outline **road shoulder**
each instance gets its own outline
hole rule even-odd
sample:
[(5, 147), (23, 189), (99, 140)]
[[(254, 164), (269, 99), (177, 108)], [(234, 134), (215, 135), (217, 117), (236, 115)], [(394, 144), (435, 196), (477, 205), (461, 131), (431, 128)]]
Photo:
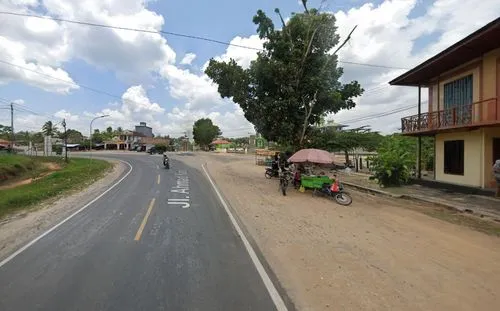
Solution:
[[(446, 306), (441, 310), (469, 310), (473, 305), (488, 311), (499, 300), (493, 289), (499, 286), (498, 280), (488, 272), (498, 268), (500, 252), (497, 238), (429, 216), (416, 210), (431, 208), (427, 204), (416, 202), (370, 195), (353, 190), (354, 203), (347, 209), (322, 198), (312, 198), (310, 194), (290, 191), (285, 198), (279, 193), (276, 180), (264, 179), (264, 168), (255, 166), (252, 158), (240, 159), (230, 156), (199, 153), (192, 157), (178, 157), (195, 168), (200, 162), (206, 163), (211, 175), (237, 218), (252, 238), (281, 284), (299, 310), (329, 310), (333, 308), (348, 310), (366, 310), (381, 308), (399, 310), (412, 305), (431, 310), (436, 305)], [(456, 298), (460, 292), (468, 292), (467, 297), (458, 302)], [(443, 288), (440, 280), (444, 279), (454, 285)], [(471, 273), (463, 274), (464, 269)]]
[(21, 246), (27, 243), (83, 206), (102, 193), (108, 188), (126, 172), (127, 167), (124, 163), (117, 161), (110, 161), (115, 165), (109, 173), (86, 188), (70, 195), (49, 200), (30, 210), (17, 212), (7, 217), (0, 222), (0, 260), (5, 258)]

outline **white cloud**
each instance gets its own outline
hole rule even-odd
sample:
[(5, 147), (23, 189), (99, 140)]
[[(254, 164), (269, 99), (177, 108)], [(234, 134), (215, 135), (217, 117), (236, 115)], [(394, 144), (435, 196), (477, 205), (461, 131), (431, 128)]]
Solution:
[(122, 101), (115, 109), (107, 108), (102, 109), (101, 111), (96, 113), (84, 112), (84, 115), (89, 118), (102, 115), (110, 115), (102, 121), (108, 126), (118, 127), (119, 126), (132, 129), (134, 125), (135, 125), (142, 121), (151, 122), (161, 119), (165, 112), (165, 109), (158, 104), (151, 101), (142, 85), (136, 85), (138, 86), (133, 86), (127, 89), (122, 96)]
[[(109, 126), (114, 128), (121, 127), (125, 129), (132, 129), (140, 122), (147, 122), (152, 127), (155, 134), (160, 135), (170, 135), (174, 137), (182, 136), (186, 132), (191, 135), (193, 123), (200, 118), (209, 118), (220, 127), (226, 137), (242, 137), (254, 132), (253, 127), (244, 117), (241, 109), (234, 103), (225, 106), (225, 111), (210, 111), (206, 109), (193, 109), (187, 104), (177, 107), (166, 113), (164, 108), (150, 100), (144, 88), (139, 85), (131, 87), (124, 92), (121, 103), (115, 102), (114, 108), (105, 108), (97, 112), (90, 112), (86, 111), (78, 115), (64, 109), (56, 112), (53, 116), (59, 120), (65, 118), (68, 128), (79, 130), (87, 136), (90, 120), (95, 117), (108, 114), (108, 117), (95, 121), (93, 127), (103, 129)], [(27, 115), (29, 118), (16, 116), (16, 122), (22, 129), (36, 130), (41, 127), (46, 120), (45, 117)], [(4, 120), (0, 119), (0, 123)]]
[[(236, 63), (244, 68), (248, 68), (252, 60), (256, 59), (257, 55), (258, 49), (262, 49), (264, 41), (260, 39), (258, 35), (253, 35), (249, 37), (242, 37), (238, 36), (234, 38), (230, 41), (230, 44), (223, 55), (215, 57), (213, 58), (218, 61), (224, 61), (226, 62), (233, 58), (236, 62)], [(244, 48), (240, 46), (248, 47), (250, 48)], [(207, 63), (204, 68), (209, 64)]]
[(128, 114), (131, 113), (162, 113), (166, 110), (161, 107), (156, 103), (152, 103), (148, 97), (144, 88), (140, 85), (136, 86), (132, 86), (123, 94), (122, 99), (123, 103), (122, 110)]
[(60, 110), (55, 113), (54, 114), (55, 117), (61, 119), (66, 119), (66, 122), (74, 122), (79, 120), (80, 119), (78, 115), (74, 115), (67, 111), (63, 109), (64, 110)]
[[(56, 77), (56, 80), (16, 67), (0, 63), (0, 83), (4, 84), (13, 81), (21, 81), (50, 92), (68, 93), (73, 89), (77, 89), (69, 75), (62, 67), (65, 62), (75, 59), (81, 59), (94, 66), (115, 72), (122, 80), (131, 83), (139, 83), (148, 78), (150, 73), (157, 71), (163, 66), (175, 62), (175, 52), (169, 47), (165, 38), (155, 33), (144, 33), (78, 25), (31, 17), (7, 16), (3, 14), (0, 20), (0, 56), (2, 60)], [(146, 8), (147, 3), (142, 0), (111, 0), (107, 1), (91, 0), (86, 1), (70, 0), (46, 0), (39, 4), (38, 1), (10, 1), (0, 3), (0, 10), (5, 11), (38, 14), (30, 10), (39, 5), (38, 9), (44, 8), (47, 15), (67, 19), (79, 20), (113, 26), (122, 26), (159, 31), (164, 23), (164, 17)]]
[(40, 88), (47, 91), (65, 94), (70, 92), (71, 90), (80, 88), (71, 78), (67, 72), (60, 68), (54, 68), (48, 65), (28, 61), (30, 58), (30, 53), (26, 46), (21, 43), (14, 41), (4, 37), (0, 36), (0, 45), (2, 48), (0, 51), (0, 59), (3, 63), (0, 63), (0, 84), (6, 84), (13, 81), (22, 81), (26, 84)]
[[(339, 59), (362, 63), (377, 64), (395, 67), (411, 68), (446, 48), (497, 17), (500, 10), (500, 2), (496, 0), (487, 0), (478, 2), (451, 0), (438, 0), (429, 5), (422, 16), (414, 17), (410, 15), (415, 7), (428, 5), (416, 0), (387, 0), (377, 6), (371, 3), (345, 11), (336, 12), (338, 32), (344, 38), (354, 25), (358, 25), (350, 42), (339, 52)], [(415, 108), (399, 113), (360, 122), (352, 123), (352, 127), (369, 124), (374, 128), (386, 132), (397, 131), (400, 126), (400, 118), (409, 115), (417, 113), (417, 89), (409, 87), (390, 87), (388, 82), (406, 70), (375, 68), (345, 64), (340, 64), (345, 70), (344, 81), (358, 80), (367, 91), (358, 101), (358, 106), (350, 111), (343, 111), (334, 116), (335, 120), (340, 122), (352, 120), (357, 118), (414, 104)], [(432, 34), (436, 34), (438, 39), (422, 47), (417, 44), (418, 40)], [(427, 90), (423, 89), (423, 101), (427, 100)], [(423, 111), (428, 110), (424, 104)]]
[(192, 53), (187, 53), (183, 58), (180, 63), (180, 64), (185, 65), (191, 65), (195, 58), (196, 58), (196, 54)]
[(248, 133), (254, 133), (253, 125), (246, 120), (240, 107), (233, 103), (230, 108), (225, 112), (214, 111), (210, 112), (203, 110), (194, 110), (183, 107), (181, 108), (177, 107), (173, 108), (171, 112), (167, 113), (165, 125), (160, 127), (160, 132), (167, 134), (172, 134), (173, 136), (182, 135), (185, 131), (192, 132), (192, 127), (195, 121), (201, 118), (210, 118), (214, 124), (218, 125), (223, 133), (224, 136), (229, 137), (239, 137), (248, 136)]
[(168, 89), (171, 96), (174, 98), (186, 103), (187, 107), (191, 109), (201, 109), (208, 110), (214, 107), (222, 106), (225, 102), (220, 96), (217, 90), (217, 86), (213, 83), (209, 77), (204, 74), (198, 75), (186, 69), (181, 69), (172, 65), (165, 65), (160, 73), (164, 78), (168, 80), (169, 85)]
[[(109, 113), (109, 118), (98, 121), (96, 125), (131, 128), (140, 121), (145, 121), (152, 125), (156, 133), (178, 135), (191, 130), (194, 120), (209, 116), (229, 136), (243, 136), (253, 131), (251, 125), (246, 121), (240, 108), (229, 100), (220, 98), (216, 85), (203, 73), (177, 67), (175, 53), (161, 35), (90, 27), (38, 19), (1, 16), (0, 21), (0, 59), (58, 78), (52, 79), (17, 67), (0, 64), (0, 84), (18, 81), (52, 92), (66, 94), (78, 89), (63, 64), (78, 58), (96, 67), (112, 71), (132, 86), (123, 93), (121, 101), (108, 103), (101, 111), (75, 115), (71, 106), (55, 113), (56, 117), (71, 120), (67, 127), (88, 131), (89, 117)], [(359, 25), (350, 41), (340, 52), (340, 60), (398, 67), (410, 68), (472, 32), (497, 16), (500, 6), (499, 0), (485, 0), (477, 3), (454, 0), (439, 0), (429, 3), (416, 0), (387, 0), (378, 5), (352, 3), (358, 7), (336, 13), (339, 34), (345, 38), (354, 25)], [(341, 122), (414, 104), (414, 109), (391, 115), (354, 123), (351, 126), (370, 124), (376, 129), (386, 132), (395, 131), (400, 125), (400, 117), (416, 113), (417, 95), (415, 88), (391, 87), (386, 83), (405, 70), (377, 68), (347, 64), (340, 64), (345, 70), (344, 81), (358, 80), (367, 91), (358, 101), (358, 106), (350, 111), (343, 111), (334, 116), (335, 120)], [(43, 7), (49, 15), (110, 25), (160, 30), (164, 23), (164, 17), (147, 8), (147, 0), (86, 0), (43, 0)], [(175, 99), (168, 110), (150, 100), (143, 85), (149, 85), (148, 79), (151, 73), (158, 74), (159, 80), (167, 82), (169, 94)], [(217, 60), (235, 59), (237, 63), (246, 68), (256, 56), (256, 50), (229, 46), (222, 55), (214, 56)], [(8, 0), (0, 2), (0, 10), (26, 12), (40, 3), (36, 0)], [(231, 40), (231, 44), (262, 48), (262, 42), (256, 34), (249, 37), (237, 36)], [(19, 116), (19, 125), (41, 127), (46, 118)], [(197, 56), (194, 51), (183, 56), (179, 65), (190, 65)], [(431, 35), (438, 36), (425, 46), (418, 46), (424, 37)], [(419, 16), (413, 14), (416, 7), (424, 13)]]

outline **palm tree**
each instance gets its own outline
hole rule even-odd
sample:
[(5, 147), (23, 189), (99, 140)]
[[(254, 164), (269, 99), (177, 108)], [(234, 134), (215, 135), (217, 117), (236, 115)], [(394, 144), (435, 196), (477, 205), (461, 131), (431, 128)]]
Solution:
[(48, 121), (43, 125), (42, 129), (42, 133), (43, 132), (45, 136), (52, 136), (57, 130), (56, 124), (55, 126), (52, 121)]

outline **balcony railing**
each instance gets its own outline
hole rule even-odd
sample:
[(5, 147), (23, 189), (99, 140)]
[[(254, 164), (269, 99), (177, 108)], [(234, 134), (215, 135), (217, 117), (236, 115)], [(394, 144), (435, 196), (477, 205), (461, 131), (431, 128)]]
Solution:
[(406, 117), (401, 119), (401, 128), (403, 134), (420, 133), (431, 132), (441, 130), (457, 128), (462, 128), (485, 125), (500, 124), (500, 110), (497, 102), (497, 98), (488, 99), (468, 105), (459, 106), (444, 110), (421, 113), (420, 116), (416, 115)]

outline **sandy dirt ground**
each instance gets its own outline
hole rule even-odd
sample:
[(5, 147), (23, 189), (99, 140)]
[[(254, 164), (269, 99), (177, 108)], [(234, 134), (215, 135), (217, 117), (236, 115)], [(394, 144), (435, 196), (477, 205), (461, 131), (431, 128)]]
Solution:
[(122, 163), (115, 161), (113, 170), (108, 174), (84, 190), (80, 190), (68, 196), (52, 199), (35, 208), (10, 215), (6, 218), (0, 221), (0, 261), (13, 252), (68, 216), (107, 189), (124, 171), (127, 167)]
[(413, 202), (378, 197), (359, 192), (350, 191), (355, 202), (349, 207), (343, 207), (323, 198), (313, 198), (310, 193), (301, 193), (290, 189), (288, 196), (284, 197), (279, 193), (277, 180), (264, 179), (264, 168), (254, 165), (254, 158), (234, 155), (210, 155), (201, 153), (194, 156), (177, 157), (193, 167), (205, 162), (213, 178), (254, 239), (283, 286), (299, 310), (500, 310), (500, 238), (487, 235), (462, 226), (446, 222), (407, 208), (410, 204), (422, 208), (426, 207)]

